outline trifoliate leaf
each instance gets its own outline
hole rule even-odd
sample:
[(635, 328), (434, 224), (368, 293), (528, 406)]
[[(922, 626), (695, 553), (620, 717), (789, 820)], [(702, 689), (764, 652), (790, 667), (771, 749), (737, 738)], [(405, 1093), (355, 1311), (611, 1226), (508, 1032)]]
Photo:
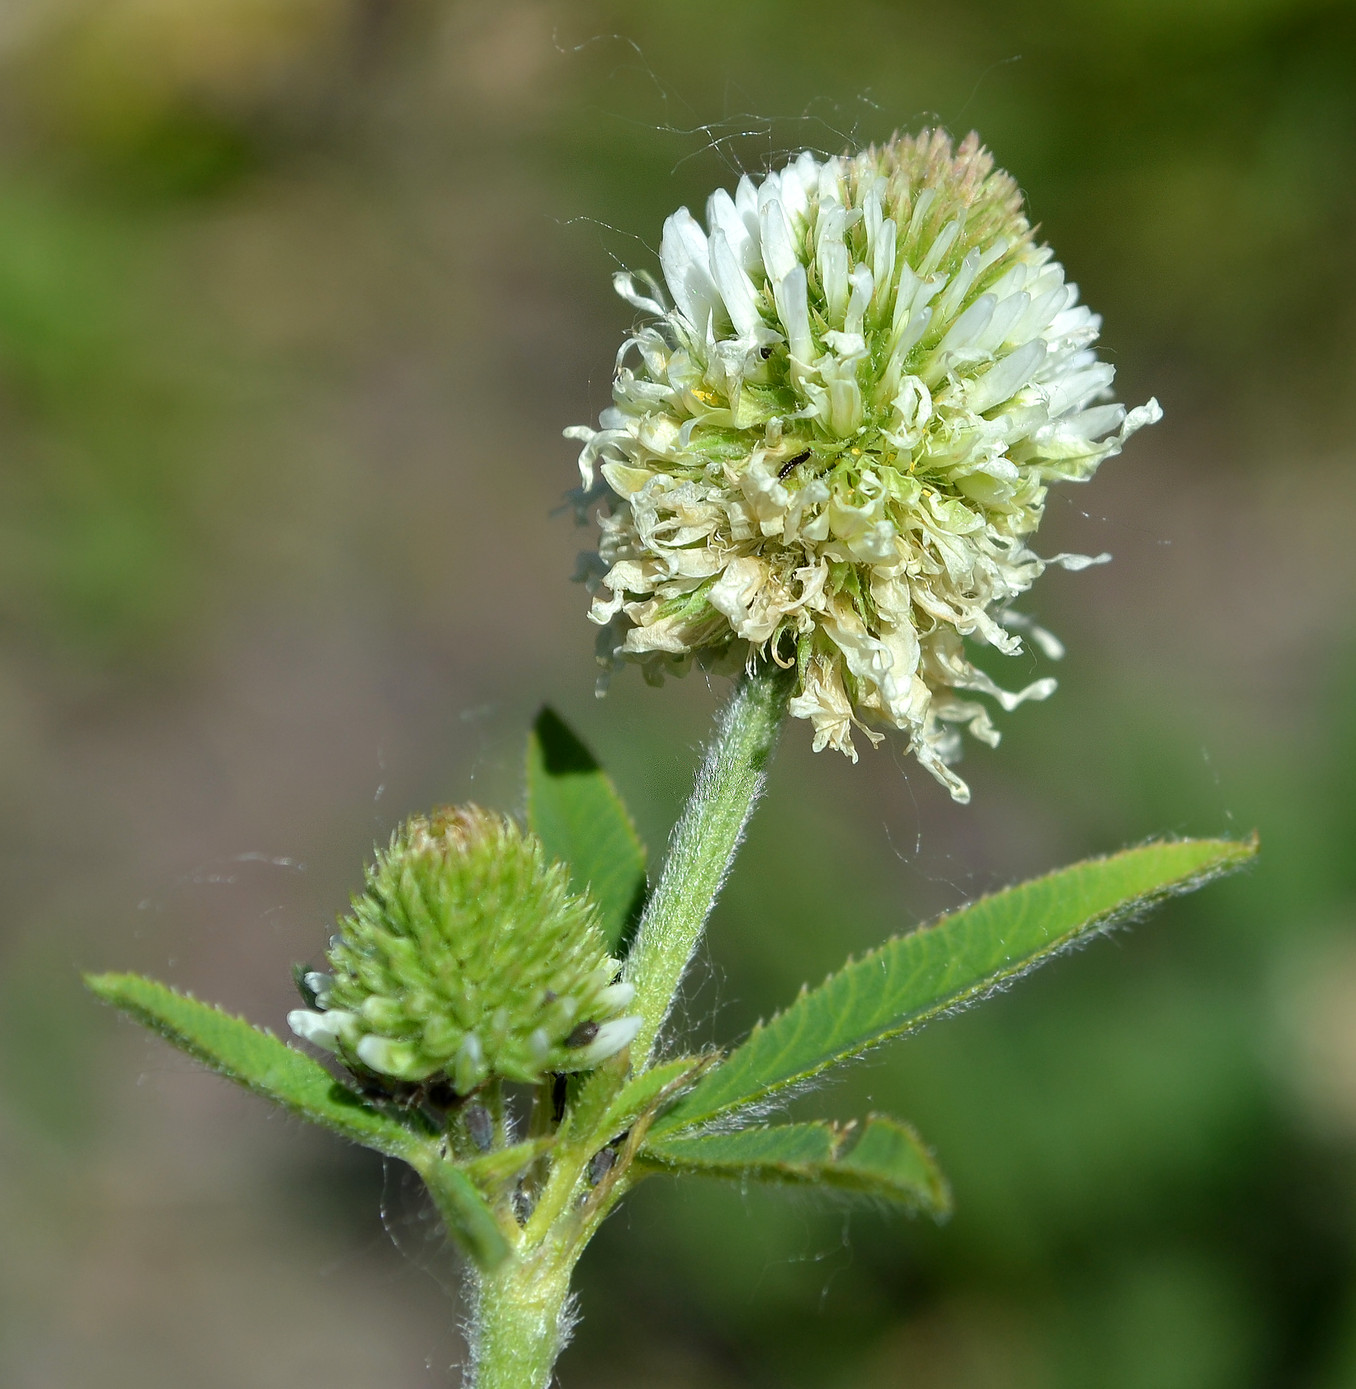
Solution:
[[(89, 989), (212, 1069), (298, 1115), (387, 1156), (404, 1159), (422, 1175), (450, 1230), (480, 1267), (491, 1271), (509, 1255), (509, 1244), (471, 1177), (440, 1156), (429, 1136), (370, 1105), (310, 1057), (285, 1045), (277, 1037), (241, 1019), (139, 975), (111, 973), (84, 977)], [(410, 1125), (420, 1122), (411, 1110)]]

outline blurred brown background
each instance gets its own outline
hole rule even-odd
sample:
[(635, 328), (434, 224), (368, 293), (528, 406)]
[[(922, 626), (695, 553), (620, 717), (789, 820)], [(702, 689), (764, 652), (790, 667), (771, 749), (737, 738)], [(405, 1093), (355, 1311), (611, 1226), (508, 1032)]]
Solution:
[(959, 810), (895, 748), (848, 767), (792, 728), (687, 1011), (698, 1037), (728, 1039), (843, 956), (977, 891), (1152, 834), (1262, 830), (1264, 864), (876, 1058), (798, 1108), (850, 1116), (873, 1104), (914, 1118), (953, 1177), (958, 1213), (946, 1228), (763, 1192), (649, 1183), (606, 1229), (582, 1267), (583, 1323), (560, 1384), (845, 1389), (1200, 1389), (1356, 1386), (1356, 484), (1352, 384), (1356, 358), (1356, 10), (1321, 0), (1050, 0), (1042, 6), (477, 0), (10, 0), (0, 13), (0, 884), (0, 1380), (16, 1389), (436, 1386), (457, 1382), (455, 1271), (398, 1171), (275, 1115), (98, 1008), (77, 983), (80, 968), (138, 967), (280, 1028), (292, 960), (317, 958), (368, 849), (403, 814), (446, 798), (517, 804), (523, 729), (542, 700), (554, 702), (610, 763), (657, 853), (720, 691), (696, 677), (654, 693), (632, 675), (596, 704), (584, 594), (567, 579), (590, 536), (554, 510), (575, 472), (561, 428), (596, 416), (630, 311), (609, 292), (616, 263), (651, 269), (664, 214), (804, 146), (829, 152), (932, 122), (982, 132), (1096, 309), (1128, 404), (1157, 393), (1168, 414), (1088, 486), (1052, 501), (1043, 548), (1113, 551), (1113, 566), (1043, 579), (1030, 605), (1069, 642), (1059, 696), (1004, 720), (1004, 748), (969, 756), (974, 805)]

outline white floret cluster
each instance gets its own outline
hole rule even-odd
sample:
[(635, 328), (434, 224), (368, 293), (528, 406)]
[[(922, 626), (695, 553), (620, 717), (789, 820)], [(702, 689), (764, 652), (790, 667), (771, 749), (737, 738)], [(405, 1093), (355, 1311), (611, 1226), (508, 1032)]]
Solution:
[(1017, 654), (1022, 630), (1053, 656), (1059, 643), (1009, 608), (1051, 562), (1073, 569), (1096, 561), (1077, 555), (1042, 559), (1030, 547), (1051, 481), (1085, 481), (1131, 432), (1161, 416), (1155, 400), (1130, 411), (1108, 399), (1114, 370), (1091, 351), (1100, 326), (1047, 247), (1036, 242), (1017, 186), (972, 135), (955, 148), (943, 132), (924, 132), (852, 155), (821, 160), (805, 152), (780, 171), (710, 197), (705, 230), (685, 207), (666, 220), (660, 249), (664, 286), (646, 275), (617, 274), (617, 291), (647, 317), (619, 353), (612, 400), (597, 429), (575, 428), (586, 495), (605, 496), (591, 616), (603, 629), (599, 655), (608, 664), (637, 661), (654, 680), (698, 657), (796, 664), (791, 714), (812, 721), (816, 751), (830, 746), (855, 759), (853, 728), (878, 741), (868, 722), (904, 731), (917, 758), (962, 801), (969, 792), (950, 765), (960, 753), (960, 726), (991, 745), (999, 740), (979, 693), (1008, 709), (1054, 691), (1049, 677), (1008, 693), (971, 661), (967, 641)]

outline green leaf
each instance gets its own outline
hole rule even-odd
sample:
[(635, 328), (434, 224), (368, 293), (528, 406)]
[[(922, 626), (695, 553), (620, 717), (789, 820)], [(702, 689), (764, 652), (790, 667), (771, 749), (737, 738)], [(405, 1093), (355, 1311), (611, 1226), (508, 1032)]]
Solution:
[(488, 1196), (495, 1197), (521, 1174), (524, 1169), (551, 1148), (555, 1140), (554, 1135), (545, 1135), (486, 1153), (462, 1164), (462, 1168)]
[(142, 976), (111, 973), (85, 976), (86, 985), (103, 1000), (120, 1009), (218, 1073), (306, 1118), (366, 1147), (410, 1163), (425, 1180), (449, 1228), (482, 1268), (492, 1269), (510, 1254), (509, 1246), (490, 1209), (469, 1177), (439, 1156), (428, 1136), (376, 1108), (336, 1080), (321, 1064), (250, 1023)]
[(1150, 843), (1103, 859), (1090, 860), (981, 899), (906, 935), (895, 938), (833, 975), (754, 1032), (722, 1064), (710, 1072), (655, 1124), (655, 1135), (690, 1127), (763, 1099), (948, 1011), (977, 1000), (1079, 940), (1137, 914), (1164, 897), (1194, 889), (1214, 877), (1240, 867), (1256, 854), (1256, 839), (1244, 842), (1213, 840)]
[(610, 953), (623, 955), (644, 903), (646, 888), (646, 851), (612, 782), (590, 752), (553, 710), (544, 707), (535, 721), (527, 749), (527, 815), (529, 828), (542, 840), (549, 857), (568, 863), (575, 891), (588, 891), (597, 906)]
[(675, 1173), (827, 1187), (895, 1202), (943, 1216), (951, 1207), (946, 1181), (912, 1127), (881, 1115), (870, 1115), (862, 1126), (817, 1122), (750, 1128), (730, 1133), (653, 1140), (641, 1146), (639, 1161)]
[(280, 1041), (276, 1036), (214, 1006), (204, 1004), (161, 983), (133, 974), (85, 975), (86, 984), (98, 997), (118, 1008), (215, 1071), (303, 1117), (381, 1153), (417, 1163), (432, 1147), (425, 1136), (375, 1107), (341, 1083), (314, 1059)]
[(418, 1169), (448, 1229), (484, 1271), (493, 1271), (509, 1257), (512, 1248), (477, 1186), (466, 1172), (452, 1162), (434, 1158), (419, 1165)]
[(597, 1141), (608, 1142), (632, 1127), (639, 1119), (654, 1112), (693, 1081), (718, 1059), (713, 1052), (704, 1056), (685, 1056), (656, 1066), (629, 1080), (611, 1102), (595, 1133)]

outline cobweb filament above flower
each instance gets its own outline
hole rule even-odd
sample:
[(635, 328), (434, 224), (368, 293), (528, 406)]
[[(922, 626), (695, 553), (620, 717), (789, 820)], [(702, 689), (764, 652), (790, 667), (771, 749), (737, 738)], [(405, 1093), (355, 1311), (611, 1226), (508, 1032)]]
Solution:
[(1131, 432), (1161, 416), (1155, 400), (1130, 411), (1108, 399), (1114, 371), (1091, 351), (1101, 325), (1026, 220), (1018, 187), (971, 135), (955, 148), (943, 132), (927, 132), (824, 161), (806, 152), (779, 171), (711, 195), (704, 227), (683, 207), (665, 222), (660, 251), (663, 286), (646, 274), (618, 273), (616, 290), (647, 317), (619, 352), (612, 401), (596, 428), (575, 427), (585, 490), (605, 498), (591, 605), (605, 665), (637, 661), (651, 680), (685, 669), (691, 659), (794, 659), (798, 675), (790, 712), (813, 723), (815, 750), (832, 747), (856, 760), (853, 728), (878, 741), (868, 722), (905, 731), (916, 756), (961, 801), (969, 792), (950, 766), (960, 753), (960, 727), (992, 745), (999, 739), (980, 694), (1008, 710), (1054, 691), (1048, 677), (1008, 693), (968, 659), (966, 639), (1015, 655), (1024, 629), (1052, 655), (1058, 646), (1008, 609), (1051, 562), (1076, 568), (1095, 561), (1072, 555), (1045, 561), (1029, 547), (1051, 482), (1086, 480)]

